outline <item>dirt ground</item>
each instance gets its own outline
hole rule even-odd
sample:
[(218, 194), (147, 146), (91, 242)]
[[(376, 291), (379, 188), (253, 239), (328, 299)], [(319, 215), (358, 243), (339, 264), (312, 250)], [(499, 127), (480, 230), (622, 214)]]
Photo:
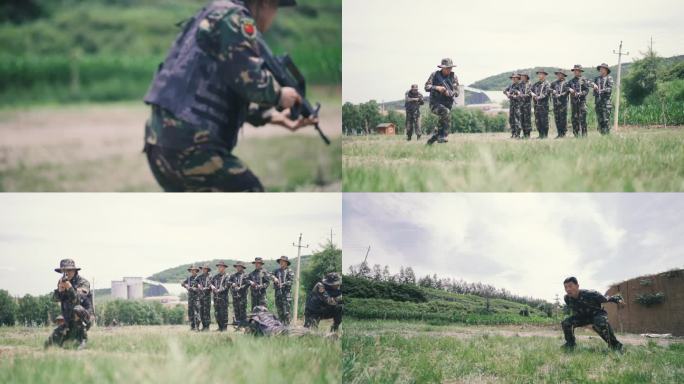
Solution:
[[(89, 177), (77, 182), (70, 181), (62, 189), (78, 191), (115, 191), (128, 190), (155, 191), (159, 190), (142, 153), (144, 125), (149, 115), (149, 108), (141, 103), (120, 103), (116, 104), (92, 105), (49, 106), (0, 111), (0, 174), (10, 172), (25, 172), (29, 180), (20, 185), (13, 185), (11, 181), (4, 181), (4, 190), (31, 190), (30, 177), (52, 177), (57, 185), (68, 174), (71, 179), (74, 173), (80, 172)], [(257, 138), (272, 138), (296, 135), (311, 136), (318, 135), (311, 126), (294, 133), (274, 125), (257, 128), (246, 126), (242, 131), (239, 140), (245, 141)], [(341, 109), (338, 104), (334, 107), (327, 105), (321, 110), (321, 128), (330, 138), (339, 138), (341, 130)], [(45, 185), (45, 180), (41, 180), (37, 185)], [(30, 174), (39, 169), (35, 176)]]

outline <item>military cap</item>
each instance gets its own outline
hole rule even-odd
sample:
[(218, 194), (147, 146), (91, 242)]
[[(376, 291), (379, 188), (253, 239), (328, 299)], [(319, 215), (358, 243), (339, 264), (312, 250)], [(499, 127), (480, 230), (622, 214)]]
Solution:
[(222, 266), (224, 267), (228, 267), (227, 263), (226, 265), (224, 261), (220, 261), (215, 265), (218, 267)]
[(60, 315), (55, 318), (55, 323), (58, 322), (63, 321), (65, 320), (63, 316), (64, 315)]
[(509, 75), (509, 79), (518, 78), (522, 77), (519, 75), (521, 74), (515, 73), (513, 73), (510, 77)]
[(456, 66), (455, 64), (454, 66), (452, 59), (450, 58), (445, 58), (441, 60), (441, 64), (437, 66), (440, 68), (452, 68)]
[(564, 73), (562, 69), (558, 69), (560, 70), (554, 72), (554, 74), (558, 75), (559, 74), (565, 76), (563, 77), (567, 77), (567, 74), (565, 72)]
[(200, 269), (200, 268), (194, 265), (192, 265), (186, 270), (189, 271), (195, 270), (199, 271)]
[(581, 65), (577, 64), (575, 64), (573, 68), (572, 67), (571, 71), (579, 70), (580, 72), (584, 72), (584, 71)]
[(611, 72), (610, 68), (607, 63), (603, 63), (596, 67), (597, 70), (600, 70), (600, 68), (604, 68), (606, 69), (608, 74)]
[(291, 263), (288, 258), (287, 256), (281, 256), (280, 258), (276, 260), (278, 262), (283, 261), (287, 262), (288, 265), (292, 264)]
[(211, 269), (209, 265), (210, 264), (205, 264), (200, 268), (204, 269), (208, 269), (207, 270), (211, 271)]
[(535, 72), (535, 74), (544, 73), (542, 74), (548, 75), (548, 71), (547, 73), (544, 69), (539, 69), (539, 70)]
[(239, 261), (237, 261), (233, 266), (234, 268), (243, 267), (241, 268), (246, 268), (246, 267), (243, 262)]
[(521, 73), (519, 74), (521, 77), (524, 76), (529, 80), (530, 77), (529, 74), (525, 73)]
[(325, 278), (322, 280), (323, 284), (330, 286), (336, 285), (340, 285), (342, 281), (341, 282), (341, 278), (338, 273), (334, 272), (326, 274)]
[(259, 257), (256, 257), (254, 261), (251, 263), (254, 264), (259, 263), (264, 264), (263, 258)]
[(81, 268), (76, 267), (74, 260), (70, 259), (64, 259), (60, 261), (60, 267), (55, 269), (56, 272), (61, 273), (66, 270), (74, 270), (78, 271), (82, 269)]
[(418, 85), (416, 84), (412, 84), (411, 87), (411, 89), (416, 89), (416, 90), (418, 89)]

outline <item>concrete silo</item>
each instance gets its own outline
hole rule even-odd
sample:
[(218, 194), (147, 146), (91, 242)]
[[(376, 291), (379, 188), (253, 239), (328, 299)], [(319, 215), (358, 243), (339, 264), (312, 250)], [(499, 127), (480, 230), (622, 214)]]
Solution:
[(127, 285), (128, 299), (131, 300), (143, 299), (143, 281), (142, 277), (124, 277), (124, 281)]
[(126, 282), (122, 281), (112, 281), (111, 284), (111, 294), (112, 298), (117, 299), (124, 299), (124, 300), (128, 298), (128, 291)]

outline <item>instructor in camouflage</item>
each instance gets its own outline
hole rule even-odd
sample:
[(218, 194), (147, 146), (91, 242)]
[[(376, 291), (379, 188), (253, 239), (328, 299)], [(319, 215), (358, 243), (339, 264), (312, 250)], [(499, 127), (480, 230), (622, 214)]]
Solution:
[(294, 282), (294, 272), (289, 268), (290, 262), (287, 256), (281, 256), (277, 261), (280, 267), (273, 272), (273, 276), (275, 277), (274, 287), (275, 291), (275, 301), (278, 314), (278, 317), (283, 324), (288, 325), (290, 324), (292, 302), (291, 289)]
[(236, 269), (236, 273), (232, 274), (229, 279), (231, 293), (233, 300), (234, 323), (238, 326), (243, 326), (247, 324), (247, 290), (250, 284), (245, 273), (246, 266), (242, 262), (237, 262), (232, 266)]
[(577, 64), (572, 69), (574, 76), (567, 84), (567, 88), (570, 96), (570, 102), (571, 108), (573, 133), (575, 137), (587, 137), (587, 114), (586, 97), (591, 87), (590, 83), (581, 75), (584, 71), (581, 65)]
[(317, 282), (307, 298), (305, 309), (305, 322), (304, 326), (307, 328), (317, 328), (321, 319), (333, 319), (333, 323), (330, 330), (332, 332), (336, 332), (341, 324), (343, 312), (342, 295), (340, 288), (341, 284), (341, 278), (339, 273), (328, 273), (322, 281)]
[(233, 152), (237, 144), (239, 131), (246, 121), (257, 127), (268, 123), (280, 125), (293, 131), (317, 121), (301, 118), (295, 121), (288, 119), (289, 109), (302, 100), (295, 88), (281, 86), (264, 66), (258, 43), (262, 33), (269, 29), (277, 13), (278, 7), (295, 5), (295, 0), (217, 0), (210, 3), (182, 25), (179, 33), (164, 62), (160, 66), (143, 101), (151, 106), (151, 116), (145, 127), (145, 152), (153, 175), (165, 191), (264, 191), (261, 182)]
[(226, 272), (227, 265), (222, 261), (216, 264), (219, 272), (213, 276), (211, 280), (211, 285), (214, 301), (214, 309), (216, 321), (220, 332), (227, 330), (228, 320), (228, 309), (229, 301), (228, 297), (229, 277)]
[(513, 82), (505, 88), (503, 92), (509, 100), (509, 123), (511, 130), (511, 138), (517, 139), (520, 138), (521, 128), (521, 106), (522, 102), (521, 97), (520, 80), (521, 76), (514, 72), (509, 78)]
[(560, 69), (554, 73), (557, 77), (557, 79), (551, 83), (552, 96), (554, 117), (557, 133), (556, 139), (565, 137), (567, 130), (567, 118), (568, 96), (568, 90), (566, 80), (567, 75)]
[(593, 86), (594, 88), (593, 92), (595, 99), (595, 106), (599, 132), (603, 135), (608, 135), (610, 132), (610, 121), (612, 108), (611, 99), (613, 84), (613, 78), (609, 75), (611, 71), (606, 62), (596, 67), (599, 72), (599, 76), (595, 78)]
[(573, 311), (571, 316), (563, 320), (561, 324), (566, 342), (563, 347), (570, 350), (576, 346), (576, 340), (574, 334), (574, 328), (588, 325), (592, 325), (593, 330), (614, 350), (622, 351), (622, 345), (616, 338), (608, 321), (607, 313), (602, 307), (602, 303), (611, 302), (620, 304), (623, 301), (621, 296), (617, 295), (610, 297), (606, 297), (596, 291), (579, 289), (579, 285), (576, 277), (570, 277), (564, 280), (564, 287), (566, 294), (564, 300), (567, 307)]
[(450, 113), (455, 99), (459, 94), (459, 86), (458, 79), (452, 71), (455, 66), (450, 58), (444, 58), (438, 68), (441, 68), (431, 74), (425, 84), (425, 91), (430, 93), (430, 109), (438, 118), (439, 127), (426, 143), (431, 146), (434, 142), (443, 143), (448, 142), (447, 138), (450, 128)]
[(53, 299), (60, 303), (62, 321), (58, 325), (53, 331), (51, 335), (45, 343), (46, 348), (52, 345), (64, 346), (64, 343), (68, 340), (74, 340), (78, 346), (78, 350), (86, 348), (87, 342), (87, 332), (91, 326), (92, 304), (92, 295), (89, 282), (78, 274), (81, 268), (76, 267), (74, 260), (70, 259), (64, 259), (60, 261), (60, 267), (54, 270), (63, 275), (58, 282), (57, 287), (53, 292)]
[(251, 308), (252, 309), (259, 305), (267, 307), (267, 298), (266, 294), (272, 277), (267, 271), (263, 270), (264, 263), (262, 257), (256, 257), (252, 264), (254, 264), (255, 268), (247, 277), (248, 282), (250, 286)]
[(417, 84), (413, 84), (410, 89), (405, 94), (406, 127), (407, 141), (411, 141), (414, 132), (418, 141), (422, 137), (422, 132), (420, 126), (420, 106), (424, 104), (423, 95), (419, 92)]
[(198, 331), (200, 326), (200, 292), (198, 286), (198, 276), (199, 268), (195, 266), (190, 266), (187, 271), (191, 273), (180, 285), (187, 290), (188, 300), (188, 319), (190, 323), (192, 331)]
[(534, 108), (535, 122), (539, 135), (540, 140), (548, 137), (549, 123), (548, 119), (549, 107), (549, 96), (551, 92), (550, 85), (546, 78), (548, 74), (545, 70), (542, 69), (535, 72), (538, 76), (538, 81), (533, 84), (531, 88), (531, 92)]

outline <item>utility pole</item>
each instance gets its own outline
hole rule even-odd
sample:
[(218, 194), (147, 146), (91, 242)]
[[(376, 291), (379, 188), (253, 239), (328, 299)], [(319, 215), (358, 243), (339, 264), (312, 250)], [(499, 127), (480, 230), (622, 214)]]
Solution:
[(297, 245), (294, 242), (292, 246), (297, 247), (297, 255), (296, 278), (295, 290), (294, 305), (294, 309), (293, 324), (296, 324), (298, 317), (299, 291), (300, 287), (300, 281), (301, 259), (301, 249), (309, 247), (308, 243), (306, 246), (302, 246), (302, 234), (300, 233)]
[(330, 232), (330, 242), (332, 248), (333, 240), (333, 230), (331, 227)]
[(366, 254), (364, 258), (364, 263), (363, 261), (364, 265), (367, 261), (367, 258), (369, 254), (371, 248), (370, 244), (367, 249), (367, 250)]
[(622, 41), (620, 41), (619, 48), (617, 52), (613, 49), (613, 53), (618, 55), (617, 74), (617, 88), (616, 107), (613, 130), (616, 131), (618, 127), (619, 117), (620, 100), (621, 94), (621, 59), (623, 55), (628, 56), (630, 52), (623, 52), (622, 47)]

